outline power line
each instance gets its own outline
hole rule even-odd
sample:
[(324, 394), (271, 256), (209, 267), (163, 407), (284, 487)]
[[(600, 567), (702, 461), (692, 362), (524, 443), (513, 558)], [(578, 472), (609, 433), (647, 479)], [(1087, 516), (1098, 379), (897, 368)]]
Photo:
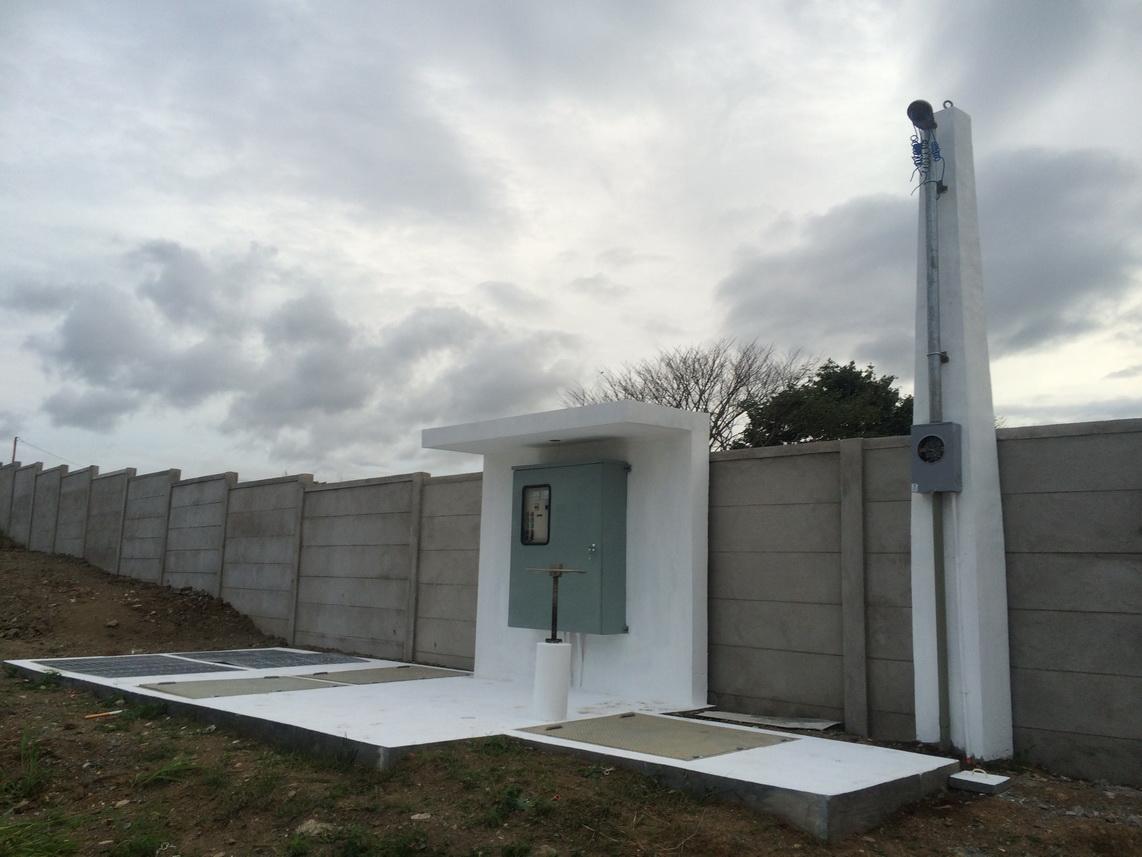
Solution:
[(23, 436), (19, 436), (19, 443), (25, 445), (42, 453), (70, 464), (78, 466), (76, 462), (73, 461), (36, 445), (28, 441)]

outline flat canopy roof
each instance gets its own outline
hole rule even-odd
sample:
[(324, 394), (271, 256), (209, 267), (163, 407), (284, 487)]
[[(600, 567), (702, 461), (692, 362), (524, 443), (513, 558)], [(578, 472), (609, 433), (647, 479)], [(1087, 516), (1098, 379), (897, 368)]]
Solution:
[(619, 438), (649, 438), (683, 432), (708, 433), (708, 415), (643, 402), (618, 401), (456, 425), (431, 428), (422, 430), (422, 447), (479, 454), (492, 453), (518, 447), (547, 446), (553, 442), (574, 443)]

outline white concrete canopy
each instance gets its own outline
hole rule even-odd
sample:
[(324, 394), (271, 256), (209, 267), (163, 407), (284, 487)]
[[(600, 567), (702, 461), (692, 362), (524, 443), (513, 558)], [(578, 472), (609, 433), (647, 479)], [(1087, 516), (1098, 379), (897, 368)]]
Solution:
[(568, 634), (573, 647), (571, 684), (582, 691), (615, 694), (681, 709), (702, 706), (707, 703), (707, 533), (709, 460), (707, 415), (638, 402), (622, 401), (424, 430), (423, 446), (484, 455), (475, 659), (475, 675), (531, 684), (537, 643), (546, 636), (542, 631), (508, 627), (508, 591), (513, 520), (512, 467), (520, 465), (618, 459), (629, 463), (627, 525), (627, 634), (614, 635)]

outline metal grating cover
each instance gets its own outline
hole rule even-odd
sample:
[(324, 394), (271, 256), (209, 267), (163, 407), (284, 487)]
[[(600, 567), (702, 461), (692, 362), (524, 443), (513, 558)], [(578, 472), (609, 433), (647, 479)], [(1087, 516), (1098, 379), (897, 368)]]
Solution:
[(684, 719), (629, 713), (618, 715), (585, 719), (528, 728), (521, 731), (572, 741), (682, 760), (692, 760), (739, 751), (769, 746), (797, 739), (793, 737), (786, 738), (752, 730), (737, 729)]
[(56, 670), (108, 678), (117, 678), (235, 671), (230, 667), (206, 663), (195, 663), (164, 655), (129, 655), (119, 656), (53, 659), (33, 661), (38, 664)]
[(298, 652), (274, 648), (265, 649), (185, 652), (176, 653), (181, 657), (191, 658), (212, 663), (229, 665), (254, 669), (273, 669), (290, 667), (348, 663), (366, 663), (365, 659), (345, 655), (313, 652)]

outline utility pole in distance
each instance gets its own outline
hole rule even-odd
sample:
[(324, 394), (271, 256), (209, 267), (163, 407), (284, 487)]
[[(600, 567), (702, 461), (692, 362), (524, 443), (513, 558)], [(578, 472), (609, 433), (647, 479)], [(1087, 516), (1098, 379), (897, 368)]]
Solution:
[(13, 440), (12, 451), (11, 463), (15, 463), (16, 459), (17, 450), (18, 436), (14, 436)]

